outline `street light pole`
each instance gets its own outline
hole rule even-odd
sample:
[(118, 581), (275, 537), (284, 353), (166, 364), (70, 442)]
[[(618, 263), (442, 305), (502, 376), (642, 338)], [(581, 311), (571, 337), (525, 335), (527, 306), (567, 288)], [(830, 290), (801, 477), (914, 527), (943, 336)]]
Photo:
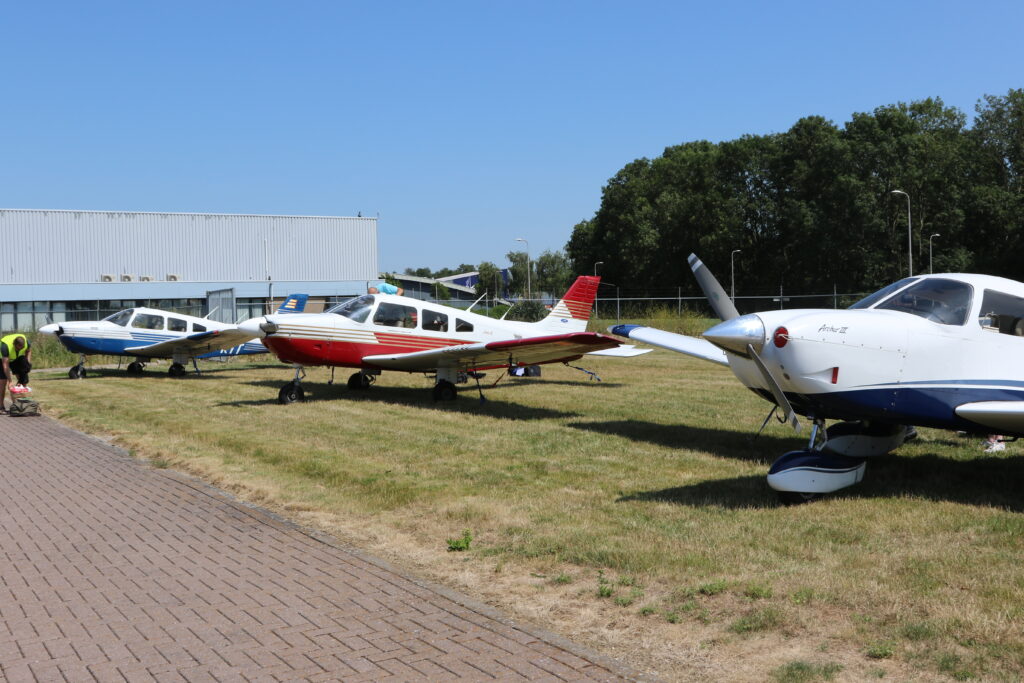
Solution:
[(911, 220), (911, 206), (909, 194), (901, 190), (892, 190), (891, 194), (900, 194), (906, 196), (908, 217), (908, 262), (909, 276), (913, 275), (912, 243)]
[(937, 233), (930, 235), (929, 240), (929, 273), (933, 273), (932, 260), (932, 238), (942, 236)]
[(594, 275), (596, 278), (597, 274), (597, 268), (599, 265), (603, 265), (604, 261), (598, 261), (594, 263)]
[(527, 240), (522, 238), (515, 238), (515, 241), (523, 242), (526, 246), (527, 262), (527, 298), (528, 300), (532, 298), (531, 293), (531, 263), (529, 251), (529, 245)]
[(736, 249), (731, 252), (730, 260), (731, 264), (731, 299), (734, 304), (735, 300), (735, 280), (734, 261), (734, 257), (736, 253), (740, 253), (742, 251), (740, 249)]

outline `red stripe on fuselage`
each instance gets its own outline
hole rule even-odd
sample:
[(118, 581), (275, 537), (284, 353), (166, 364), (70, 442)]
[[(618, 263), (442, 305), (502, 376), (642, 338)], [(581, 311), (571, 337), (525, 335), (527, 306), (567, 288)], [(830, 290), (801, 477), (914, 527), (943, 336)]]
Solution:
[(472, 343), (468, 340), (462, 340), (383, 333), (374, 333), (379, 343), (323, 340), (323, 339), (293, 338), (270, 336), (263, 339), (264, 343), (281, 361), (305, 365), (320, 365), (346, 367), (362, 367), (362, 358), (373, 355), (402, 354)]

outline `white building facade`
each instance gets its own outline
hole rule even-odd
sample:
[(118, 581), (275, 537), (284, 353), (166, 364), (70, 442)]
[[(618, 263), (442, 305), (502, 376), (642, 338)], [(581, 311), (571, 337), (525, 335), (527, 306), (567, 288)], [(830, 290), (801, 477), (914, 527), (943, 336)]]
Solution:
[(365, 292), (368, 285), (378, 281), (377, 219), (368, 217), (298, 216), (0, 209), (0, 234), (6, 257), (0, 264), (0, 330), (36, 328), (49, 321), (92, 319), (132, 306), (147, 306), (203, 315), (215, 309), (213, 318), (230, 321), (263, 313), (271, 301), (299, 291), (327, 303)]

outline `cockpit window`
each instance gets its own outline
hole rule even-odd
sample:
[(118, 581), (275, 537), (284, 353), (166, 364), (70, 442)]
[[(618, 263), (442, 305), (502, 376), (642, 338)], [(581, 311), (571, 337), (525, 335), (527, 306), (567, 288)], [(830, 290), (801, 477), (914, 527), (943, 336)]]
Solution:
[(966, 322), (972, 299), (973, 288), (964, 282), (942, 278), (926, 278), (892, 296), (876, 308), (882, 310), (893, 310), (909, 313), (944, 325), (962, 325)]
[(376, 299), (371, 295), (364, 295), (359, 297), (348, 300), (329, 309), (326, 313), (334, 313), (348, 318), (356, 322), (362, 323), (365, 322)]
[(861, 309), (868, 308), (897, 291), (918, 280), (919, 278), (908, 277), (887, 286), (871, 294), (850, 306), (849, 309)]
[(126, 309), (113, 314), (104, 319), (104, 320), (123, 327), (128, 323), (135, 309)]

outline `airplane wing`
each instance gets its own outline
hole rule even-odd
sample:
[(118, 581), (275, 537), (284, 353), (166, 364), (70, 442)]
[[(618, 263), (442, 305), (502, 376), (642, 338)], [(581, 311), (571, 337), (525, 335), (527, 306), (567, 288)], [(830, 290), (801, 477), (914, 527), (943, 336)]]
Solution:
[(1002, 433), (1024, 434), (1024, 401), (986, 401), (963, 404), (955, 408), (955, 412), (958, 416)]
[(176, 351), (191, 357), (235, 347), (250, 341), (255, 341), (251, 335), (236, 328), (232, 329), (205, 331), (174, 339), (165, 340), (154, 344), (125, 348), (125, 352), (144, 357), (152, 357), (157, 358), (172, 357)]
[(654, 328), (636, 325), (618, 325), (608, 328), (611, 333), (638, 341), (650, 344), (726, 366), (729, 365), (725, 352), (706, 340), (665, 331)]
[(367, 356), (362, 359), (365, 364), (387, 369), (409, 371), (427, 371), (439, 368), (457, 368), (466, 370), (513, 366), (523, 366), (554, 362), (565, 362), (577, 359), (587, 353), (618, 347), (620, 342), (610, 337), (595, 333), (582, 332), (491, 342), (481, 342), (401, 354)]

